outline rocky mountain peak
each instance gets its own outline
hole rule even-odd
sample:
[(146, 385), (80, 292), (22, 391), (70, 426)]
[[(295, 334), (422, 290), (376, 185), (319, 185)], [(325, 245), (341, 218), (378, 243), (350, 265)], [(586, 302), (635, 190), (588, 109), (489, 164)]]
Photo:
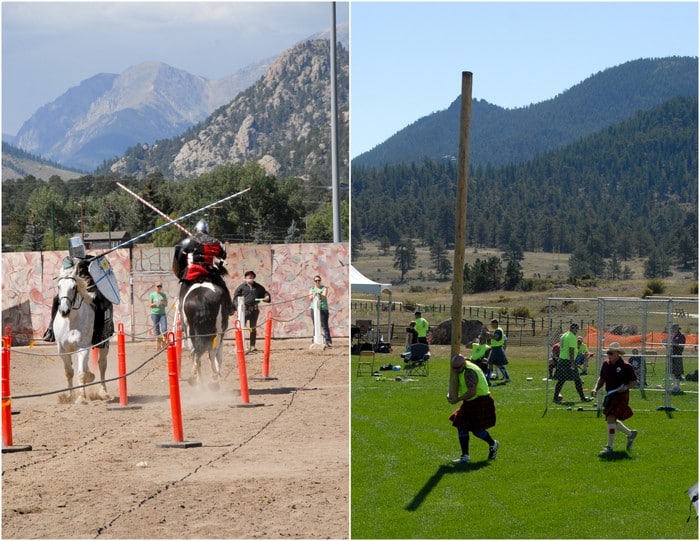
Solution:
[[(330, 178), (330, 48), (328, 40), (310, 40), (296, 45), (276, 58), (262, 78), (208, 118), (196, 131), (177, 141), (162, 142), (150, 149), (144, 158), (142, 153), (128, 153), (111, 165), (111, 171), (117, 173), (146, 174), (162, 166), (165, 152), (162, 147), (166, 146), (175, 155), (164, 174), (178, 178), (187, 178), (200, 175), (222, 164), (257, 160), (270, 174), (309, 177), (315, 174)], [(346, 49), (338, 48), (338, 108), (341, 119), (339, 130), (347, 142), (348, 120), (348, 55)], [(347, 146), (341, 150), (343, 163), (347, 167)]]

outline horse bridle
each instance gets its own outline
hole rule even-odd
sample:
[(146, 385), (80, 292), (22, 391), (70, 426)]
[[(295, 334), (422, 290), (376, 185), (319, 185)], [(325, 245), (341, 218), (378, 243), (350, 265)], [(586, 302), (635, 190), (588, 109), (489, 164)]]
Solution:
[(72, 310), (78, 310), (82, 305), (83, 300), (84, 300), (82, 296), (80, 296), (80, 302), (76, 307), (75, 305), (78, 294), (77, 279), (73, 276), (64, 276), (59, 280), (72, 280), (76, 285), (72, 299), (65, 295), (63, 296), (59, 296), (59, 304), (62, 299), (67, 299), (69, 302)]

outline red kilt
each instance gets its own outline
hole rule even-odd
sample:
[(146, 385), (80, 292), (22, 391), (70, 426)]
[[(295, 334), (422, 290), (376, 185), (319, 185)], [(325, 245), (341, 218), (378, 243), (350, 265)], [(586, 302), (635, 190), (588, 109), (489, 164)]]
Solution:
[(621, 393), (619, 392), (610, 395), (608, 403), (604, 408), (604, 416), (612, 416), (621, 421), (625, 420), (633, 416), (633, 411), (629, 405), (629, 392), (627, 391)]
[(452, 414), (449, 419), (455, 427), (464, 431), (472, 431), (476, 432), (493, 427), (496, 423), (496, 417), (495, 402), (490, 394), (484, 396), (478, 397), (473, 400), (467, 401), (463, 401), (461, 407)]

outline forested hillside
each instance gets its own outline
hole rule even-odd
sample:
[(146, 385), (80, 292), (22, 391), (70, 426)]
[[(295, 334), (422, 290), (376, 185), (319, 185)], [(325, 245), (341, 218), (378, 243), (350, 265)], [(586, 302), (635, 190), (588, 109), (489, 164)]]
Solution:
[[(512, 246), (527, 251), (577, 253), (590, 259), (616, 257), (622, 260), (662, 253), (682, 267), (696, 266), (698, 239), (698, 96), (691, 98), (676, 98), (559, 150), (544, 154), (522, 164), (499, 167), (477, 165), (470, 167), (468, 193), (468, 245), (495, 247), (505, 250)], [(424, 160), (418, 163), (369, 168), (352, 165), (352, 228), (353, 250), (364, 239), (384, 239), (393, 245), (405, 238), (419, 239), (431, 245), (439, 239), (449, 246), (454, 244), (456, 175), (455, 161)]]
[[(297, 242), (328, 242), (333, 240), (331, 195), (327, 190), (309, 189), (297, 178), (276, 178), (267, 174), (259, 165), (249, 161), (248, 164), (223, 166), (188, 181), (169, 180), (157, 173), (142, 178), (88, 175), (65, 181), (55, 176), (46, 181), (31, 176), (2, 182), (2, 199), (3, 251), (28, 251), (67, 249), (69, 237), (85, 232), (128, 231), (131, 238), (152, 230), (166, 221), (117, 186), (117, 180), (173, 218), (177, 218), (250, 187), (249, 192), (181, 222), (190, 231), (201, 217), (209, 221), (212, 233), (222, 241), (266, 243)], [(183, 237), (176, 227), (168, 227), (139, 240), (161, 246), (172, 246)], [(343, 201), (342, 238), (347, 241), (348, 206)]]
[[(698, 95), (698, 61), (696, 57), (671, 57), (665, 58), (635, 60), (600, 72), (549, 100), (517, 109), (506, 109), (474, 98), (471, 113), (470, 162), (476, 165), (506, 165), (531, 159), (539, 153), (558, 148), (629, 118), (641, 110), (647, 110), (674, 97)], [(446, 156), (457, 156), (461, 100), (459, 96), (447, 109), (419, 119), (373, 149), (354, 158), (353, 165), (371, 167), (420, 161), (424, 158), (439, 160)], [(475, 72), (474, 77), (478, 81), (479, 74)]]
[(84, 174), (75, 170), (67, 169), (59, 164), (42, 158), (24, 151), (8, 143), (2, 142), (2, 180), (22, 178), (29, 175), (47, 179), (53, 176), (59, 176), (64, 179), (75, 178)]

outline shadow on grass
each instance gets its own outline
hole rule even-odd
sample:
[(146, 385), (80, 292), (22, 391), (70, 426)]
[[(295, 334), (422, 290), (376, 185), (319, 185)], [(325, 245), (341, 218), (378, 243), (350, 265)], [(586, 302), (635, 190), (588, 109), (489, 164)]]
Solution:
[(435, 474), (433, 474), (405, 508), (408, 511), (416, 511), (433, 490), (439, 483), (444, 475), (465, 473), (481, 469), (490, 465), (489, 461), (485, 460), (480, 462), (472, 462), (464, 464), (452, 465), (443, 465), (439, 466)]
[(624, 460), (629, 460), (633, 458), (625, 451), (613, 451), (612, 453), (605, 455), (600, 455), (599, 457), (601, 461), (606, 462), (614, 462)]

